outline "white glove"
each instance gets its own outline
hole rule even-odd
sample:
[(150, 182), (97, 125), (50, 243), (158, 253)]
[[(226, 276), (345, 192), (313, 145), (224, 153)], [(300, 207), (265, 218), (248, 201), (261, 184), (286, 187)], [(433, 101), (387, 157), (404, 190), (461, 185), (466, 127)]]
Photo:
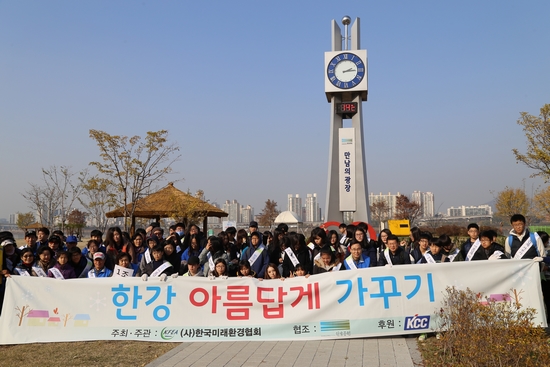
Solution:
[(141, 277), (141, 278), (143, 281), (147, 281), (148, 279), (148, 275), (147, 274), (143, 274)]
[(160, 281), (166, 281), (167, 277), (167, 275), (163, 273), (164, 274), (161, 274), (159, 278), (160, 278)]
[(178, 277), (178, 273), (174, 273), (170, 276), (175, 279), (176, 278)]
[(498, 260), (499, 258), (499, 256), (496, 256), (492, 255), (487, 259), (490, 260)]
[(534, 260), (533, 261), (537, 262), (541, 262), (543, 261), (543, 257), (536, 257), (532, 259)]
[(392, 264), (386, 264), (385, 267), (392, 267)]

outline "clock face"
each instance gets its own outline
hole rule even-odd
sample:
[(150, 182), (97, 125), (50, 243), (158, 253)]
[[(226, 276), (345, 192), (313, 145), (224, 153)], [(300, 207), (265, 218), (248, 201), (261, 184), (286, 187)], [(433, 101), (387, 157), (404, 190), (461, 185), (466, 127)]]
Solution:
[(364, 62), (356, 54), (345, 52), (334, 56), (330, 61), (327, 68), (327, 76), (332, 84), (338, 88), (343, 89), (350, 89), (358, 85), (364, 77), (366, 69)]

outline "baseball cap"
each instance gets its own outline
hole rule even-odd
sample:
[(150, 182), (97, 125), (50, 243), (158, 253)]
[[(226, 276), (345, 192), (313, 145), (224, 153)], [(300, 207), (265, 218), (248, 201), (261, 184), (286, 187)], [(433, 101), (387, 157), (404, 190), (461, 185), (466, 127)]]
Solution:
[(102, 259), (105, 260), (105, 255), (101, 252), (96, 252), (93, 257), (94, 260), (98, 259)]

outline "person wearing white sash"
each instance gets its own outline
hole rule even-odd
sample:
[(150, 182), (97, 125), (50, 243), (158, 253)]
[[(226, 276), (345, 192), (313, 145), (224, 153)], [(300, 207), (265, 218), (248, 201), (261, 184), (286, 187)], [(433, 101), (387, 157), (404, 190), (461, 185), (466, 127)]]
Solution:
[(269, 264), (269, 256), (268, 252), (265, 247), (261, 243), (260, 236), (259, 232), (256, 231), (251, 233), (250, 238), (250, 244), (244, 252), (242, 256), (241, 260), (248, 260), (251, 266), (251, 269), (256, 273), (256, 277), (260, 277), (264, 274), (268, 264)]
[(479, 236), (480, 244), (479, 248), (476, 250), (471, 259), (472, 261), (481, 260), (490, 260), (507, 259), (504, 251), (504, 247), (493, 241), (494, 237), (494, 231), (487, 230), (482, 232)]
[(320, 251), (327, 243), (327, 236), (325, 230), (319, 227), (316, 227), (312, 229), (310, 237), (308, 241), (309, 242), (308, 247), (311, 251), (312, 255), (312, 259), (317, 258)]
[(426, 263), (432, 264), (444, 262), (449, 262), (449, 257), (443, 257), (442, 247), (443, 243), (437, 238), (432, 238), (430, 241), (430, 251), (425, 253), (421, 259), (419, 263), (423, 264)]
[(439, 238), (439, 242), (442, 243), (442, 252), (444, 257), (449, 259), (449, 262), (453, 262), (464, 261), (464, 259), (461, 254), (460, 249), (456, 248), (454, 248), (454, 245), (451, 239), (448, 235), (444, 234), (442, 234)]
[(321, 249), (319, 254), (319, 258), (314, 260), (313, 273), (311, 274), (318, 274), (333, 271), (338, 271), (341, 269), (342, 265), (336, 257), (336, 253), (332, 250), (331, 246), (326, 246)]
[(20, 253), (20, 257), (21, 261), (15, 268), (14, 274), (22, 276), (36, 276), (36, 274), (33, 274), (33, 270), (32, 268), (34, 264), (34, 260), (35, 258), (32, 249), (29, 247), (23, 249)]
[(530, 233), (526, 226), (526, 221), (524, 216), (520, 214), (515, 214), (511, 216), (510, 222), (513, 228), (510, 232), (510, 235), (506, 238), (505, 245), (505, 252), (507, 256), (516, 259), (531, 259), (542, 256), (545, 252), (544, 245), (539, 235), (535, 233)]
[(283, 270), (282, 277), (286, 278), (290, 277), (290, 274), (294, 273), (297, 264), (301, 264), (306, 270), (308, 274), (311, 274), (313, 266), (313, 261), (312, 254), (306, 243), (305, 236), (295, 232), (291, 232), (288, 234), (289, 242), (289, 247), (286, 248), (284, 252), (285, 256), (283, 260), (282, 268)]
[(140, 274), (142, 274), (142, 279), (144, 275), (146, 275), (145, 279), (150, 276), (151, 277), (159, 277), (163, 274), (166, 274), (166, 276), (170, 276), (175, 273), (173, 267), (170, 262), (164, 259), (164, 248), (162, 244), (157, 244), (159, 245), (154, 246), (151, 252), (152, 254), (152, 261), (144, 266), (144, 271)]
[(60, 250), (57, 255), (57, 262), (53, 267), (48, 270), (48, 276), (52, 278), (61, 279), (72, 279), (77, 278), (73, 268), (69, 263), (69, 256), (68, 251)]
[(200, 263), (203, 267), (203, 273), (205, 277), (210, 276), (214, 269), (216, 260), (220, 258), (224, 259), (224, 260), (227, 265), (230, 261), (230, 257), (224, 249), (222, 241), (216, 236), (210, 236), (207, 241), (206, 247), (202, 250), (199, 256)]
[(411, 249), (410, 254), (411, 263), (418, 264), (426, 253), (429, 252), (429, 242), (432, 237), (431, 233), (427, 232), (421, 232), (419, 236), (418, 246), (415, 246)]
[(104, 253), (100, 252), (96, 252), (93, 256), (93, 260), (94, 266), (91, 270), (88, 271), (87, 278), (104, 278), (112, 276), (112, 271), (105, 266), (106, 257)]
[(363, 249), (360, 242), (354, 242), (350, 248), (351, 255), (346, 258), (344, 262), (344, 266), (346, 270), (353, 270), (362, 269), (370, 267), (370, 257), (363, 254)]
[(380, 256), (378, 265), (381, 266), (389, 265), (391, 266), (396, 265), (411, 264), (410, 256), (405, 250), (404, 248), (399, 245), (399, 240), (397, 236), (390, 234), (387, 238), (386, 244), (387, 248), (383, 250)]
[(33, 272), (34, 272), (36, 276), (43, 277), (47, 277), (48, 269), (56, 264), (54, 258), (53, 260), (54, 252), (47, 245), (43, 245), (38, 248), (37, 253), (37, 260), (33, 268)]
[[(480, 230), (478, 224), (474, 223), (470, 223), (467, 227), (467, 232), (469, 237), (462, 245), (460, 251), (460, 257), (465, 260), (466, 260), (469, 252), (474, 243), (478, 248), (480, 244), (475, 242), (479, 239)], [(475, 253), (476, 249), (472, 252)], [(470, 257), (469, 259), (471, 259), (471, 255)]]

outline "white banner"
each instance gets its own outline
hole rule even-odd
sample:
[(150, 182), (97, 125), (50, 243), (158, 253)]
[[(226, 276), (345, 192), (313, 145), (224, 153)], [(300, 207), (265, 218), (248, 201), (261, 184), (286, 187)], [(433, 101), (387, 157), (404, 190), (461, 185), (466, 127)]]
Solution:
[(545, 322), (538, 263), (528, 260), (501, 260), (432, 264), (408, 265), (333, 272), (304, 277), (260, 281), (246, 277), (242, 278), (214, 279), (190, 277), (168, 278), (166, 283), (155, 277), (143, 282), (140, 278), (105, 278), (60, 280), (49, 278), (14, 276), (8, 279), (4, 305), (0, 319), (0, 344), (94, 340), (139, 340), (179, 342), (186, 341), (285, 340), (299, 340), (351, 338), (411, 334), (430, 331), (438, 328), (435, 314), (440, 308), (446, 286), (468, 288), (498, 300), (508, 301), (507, 294), (514, 290), (521, 294), (521, 305), (538, 309), (536, 323), (545, 326)]
[(355, 157), (355, 128), (339, 128), (339, 194), (340, 192), (339, 210), (352, 212), (356, 211), (356, 201), (355, 168), (356, 164)]

